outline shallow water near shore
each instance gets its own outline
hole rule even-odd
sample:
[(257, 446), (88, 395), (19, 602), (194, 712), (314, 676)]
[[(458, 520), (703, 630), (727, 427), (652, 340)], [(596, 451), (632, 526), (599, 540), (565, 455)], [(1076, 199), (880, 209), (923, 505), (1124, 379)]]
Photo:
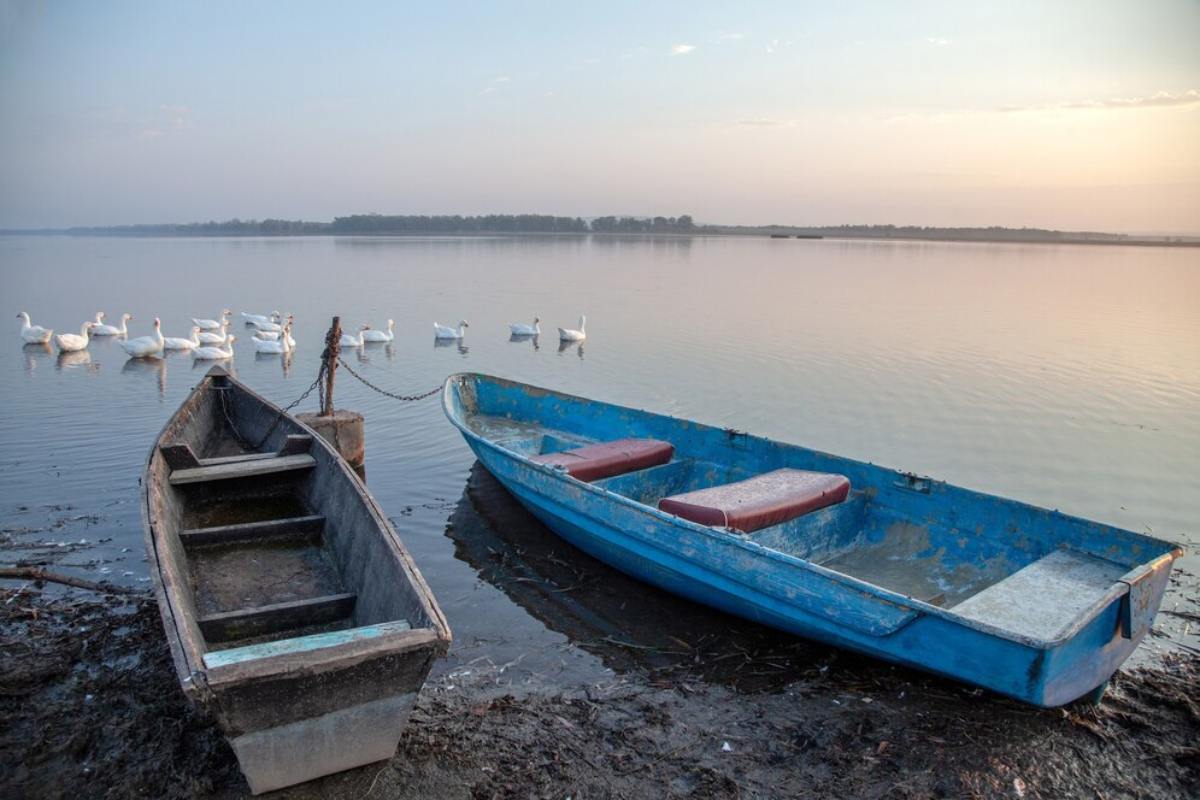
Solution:
[[(1187, 249), (744, 238), (461, 237), (405, 238), (156, 239), (0, 237), (0, 283), (12, 315), (29, 310), (36, 324), (72, 332), (101, 309), (114, 321), (129, 310), (132, 337), (148, 334), (153, 316), (162, 317), (165, 336), (186, 336), (192, 317), (215, 317), (221, 309), (294, 312), (299, 350), (289, 359), (256, 355), (237, 314), (234, 370), (249, 385), (282, 406), (294, 400), (314, 378), (324, 330), (336, 312), (347, 328), (396, 320), (396, 341), (353, 354), (354, 369), (383, 388), (408, 394), (432, 389), (452, 371), (474, 370), (742, 430), (923, 474), (1180, 542), (1189, 552), (1177, 569), (1163, 608), (1195, 614), (1200, 526), (1200, 251)], [(823, 651), (762, 630), (747, 644), (728, 618), (623, 579), (548, 535), (484, 475), (471, 475), (473, 458), (435, 399), (399, 404), (340, 374), (336, 404), (367, 416), (367, 484), (396, 525), (450, 619), (456, 642), (443, 674), (483, 661), (506, 666), (507, 680), (570, 684), (633, 666), (670, 669), (727, 644), (814, 659)], [(86, 352), (65, 355), (20, 343), (14, 318), (12, 336), (0, 350), (0, 524), (4, 562), (45, 561), (55, 569), (137, 586), (146, 582), (137, 491), (144, 459), (161, 426), (209, 365), (183, 354), (150, 361), (128, 360), (114, 339), (96, 339)], [(1178, 644), (1200, 647), (1200, 625), (1163, 613), (1139, 655)], [(434, 344), (431, 323), (451, 324), (470, 321), (463, 343)], [(581, 312), (588, 314), (587, 342), (560, 347), (554, 327), (575, 327)], [(510, 341), (507, 323), (529, 321), (543, 319), (540, 338)], [(724, 683), (745, 678), (699, 668), (695, 676)]]

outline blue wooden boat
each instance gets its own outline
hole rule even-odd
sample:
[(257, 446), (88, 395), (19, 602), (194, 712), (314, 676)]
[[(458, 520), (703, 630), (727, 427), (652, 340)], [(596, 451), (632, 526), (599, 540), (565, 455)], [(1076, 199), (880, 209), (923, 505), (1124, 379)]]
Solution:
[(1054, 707), (1087, 695), (1098, 701), (1109, 679), (1147, 633), (1157, 612), (1174, 561), (1183, 551), (1173, 543), (914, 475), (725, 429), (581, 398), (477, 373), (448, 377), (443, 394), (444, 411), (485, 467), (530, 511), (566, 541), (617, 569), (685, 597), (785, 631), (972, 683), (1036, 705)]

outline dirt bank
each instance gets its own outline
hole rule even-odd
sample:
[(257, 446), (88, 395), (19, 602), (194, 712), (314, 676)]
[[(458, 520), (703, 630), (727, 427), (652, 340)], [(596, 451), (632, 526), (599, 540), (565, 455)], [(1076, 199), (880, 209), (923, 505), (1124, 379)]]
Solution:
[[(1186, 797), (1200, 793), (1200, 658), (1173, 656), (1160, 668), (1120, 673), (1102, 706), (1041, 711), (962, 686), (850, 655), (833, 655), (823, 663), (794, 673), (783, 686), (754, 693), (637, 670), (613, 676), (612, 682), (568, 689), (547, 687), (514, 695), (486, 661), (442, 676), (426, 687), (395, 759), (278, 794), (296, 798), (473, 798), (689, 796), (700, 797), (858, 796), (867, 797)], [(43, 593), (31, 587), (0, 590), (0, 796), (94, 798), (155, 797), (241, 797), (247, 792), (230, 750), (216, 730), (190, 710), (177, 687), (153, 602), (144, 597), (104, 599), (88, 592)]]

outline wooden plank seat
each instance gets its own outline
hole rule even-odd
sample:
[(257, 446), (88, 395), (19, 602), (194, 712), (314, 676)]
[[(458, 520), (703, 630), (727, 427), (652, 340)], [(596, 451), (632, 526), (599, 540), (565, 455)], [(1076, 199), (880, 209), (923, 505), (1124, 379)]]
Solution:
[(176, 442), (160, 445), (159, 449), (168, 466), (173, 470), (187, 469), (248, 461), (303, 454), (310, 451), (313, 437), (303, 434), (286, 435), (284, 442), (278, 451), (265, 453), (257, 452), (203, 459), (198, 457), (187, 442)]
[(953, 612), (963, 617), (1039, 640), (1054, 640), (1063, 635), (1080, 618), (1080, 614), (1102, 599), (1129, 569), (1124, 566), (1083, 553), (1059, 548), (952, 607)]
[(628, 438), (615, 441), (600, 443), (574, 449), (531, 456), (530, 461), (564, 469), (570, 476), (582, 481), (589, 482), (659, 465), (669, 462), (674, 454), (673, 445), (668, 442), (651, 439)]
[(180, 538), (186, 549), (209, 545), (221, 545), (269, 540), (273, 541), (298, 539), (312, 540), (320, 536), (325, 520), (324, 515), (307, 515), (301, 516), (227, 525), (188, 529), (180, 531)]
[(842, 475), (784, 468), (743, 480), (663, 498), (657, 503), (660, 510), (700, 524), (728, 528), (747, 533), (782, 523), (821, 508), (845, 501), (850, 489), (849, 479)]
[(185, 469), (176, 469), (170, 474), (169, 481), (172, 485), (188, 484), (257, 476), (290, 471), (311, 469), (316, 466), (316, 461), (310, 454), (283, 456), (276, 455), (266, 458), (217, 464)]
[(328, 623), (343, 619), (352, 613), (356, 600), (356, 593), (340, 593), (301, 600), (267, 605), (201, 616), (197, 621), (203, 636), (211, 643), (216, 643), (272, 634), (295, 628)]

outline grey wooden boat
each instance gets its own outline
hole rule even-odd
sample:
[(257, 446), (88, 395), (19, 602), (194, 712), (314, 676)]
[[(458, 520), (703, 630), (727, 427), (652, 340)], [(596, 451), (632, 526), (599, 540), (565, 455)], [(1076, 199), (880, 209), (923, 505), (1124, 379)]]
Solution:
[(452, 635), (433, 595), (393, 527), (347, 464), (314, 432), (234, 379), (221, 367), (213, 367), (165, 426), (151, 451), (143, 480), (143, 519), (152, 580), (178, 677), (186, 696), (213, 715), (230, 742), (253, 793), (257, 794), (390, 757), (434, 660), (447, 652)]

